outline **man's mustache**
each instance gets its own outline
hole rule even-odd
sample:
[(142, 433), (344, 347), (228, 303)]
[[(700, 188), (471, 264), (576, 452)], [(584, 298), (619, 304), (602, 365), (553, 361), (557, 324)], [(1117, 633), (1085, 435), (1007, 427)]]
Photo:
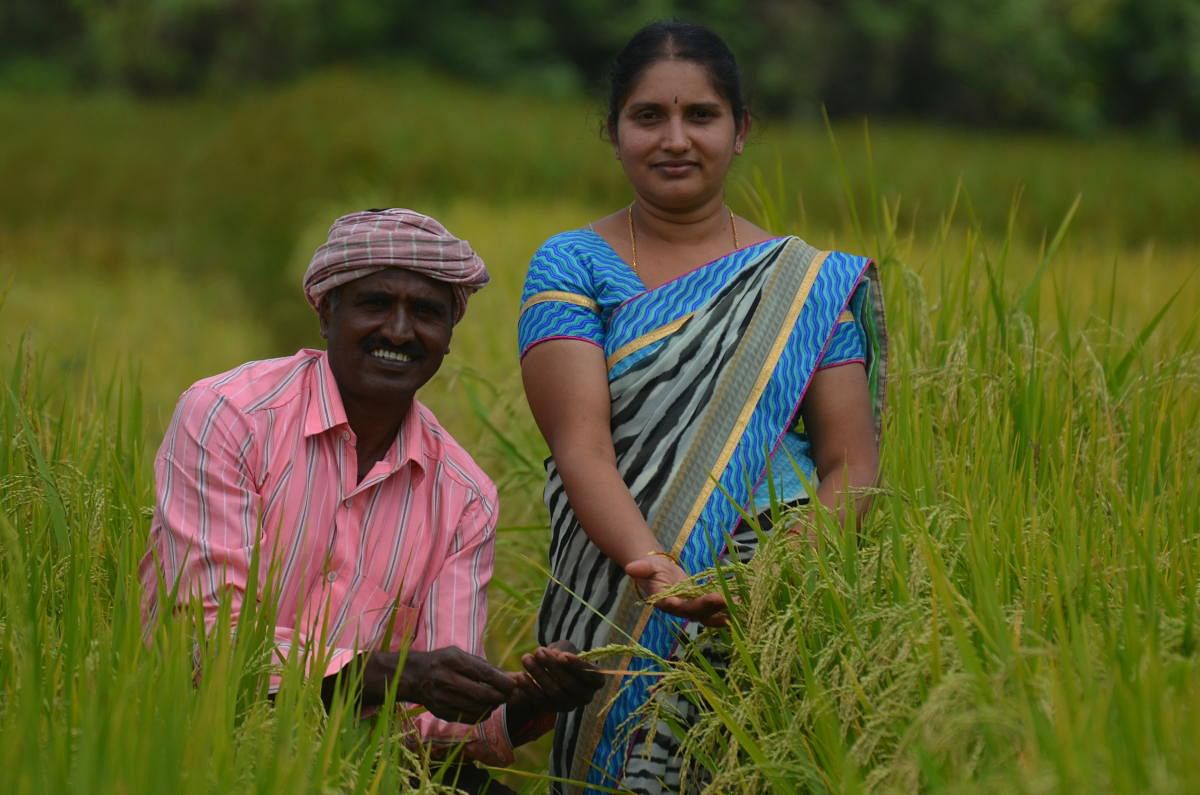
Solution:
[(377, 350), (383, 350), (404, 355), (413, 359), (425, 356), (426, 350), (424, 346), (416, 341), (407, 342), (400, 345), (395, 345), (380, 337), (373, 336), (363, 342), (362, 349), (369, 354)]

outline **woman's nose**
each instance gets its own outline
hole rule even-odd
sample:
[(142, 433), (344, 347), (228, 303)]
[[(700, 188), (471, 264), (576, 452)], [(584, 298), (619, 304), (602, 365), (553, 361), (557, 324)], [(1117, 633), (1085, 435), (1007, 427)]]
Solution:
[(671, 151), (675, 151), (686, 150), (689, 145), (689, 140), (685, 123), (682, 118), (677, 117), (669, 120), (665, 130), (665, 137), (663, 143), (663, 147)]

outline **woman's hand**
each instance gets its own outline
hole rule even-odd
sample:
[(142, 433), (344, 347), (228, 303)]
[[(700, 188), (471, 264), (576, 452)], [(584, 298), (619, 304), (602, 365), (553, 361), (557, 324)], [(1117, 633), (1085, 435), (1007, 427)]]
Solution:
[[(625, 567), (626, 574), (634, 581), (634, 585), (643, 598), (651, 597), (675, 584), (687, 580), (688, 576), (678, 564), (662, 553), (654, 553), (629, 562)], [(666, 597), (656, 601), (654, 606), (668, 613), (709, 626), (718, 627), (724, 626), (728, 623), (727, 605), (723, 595), (717, 591), (697, 597), (688, 598), (677, 596)]]

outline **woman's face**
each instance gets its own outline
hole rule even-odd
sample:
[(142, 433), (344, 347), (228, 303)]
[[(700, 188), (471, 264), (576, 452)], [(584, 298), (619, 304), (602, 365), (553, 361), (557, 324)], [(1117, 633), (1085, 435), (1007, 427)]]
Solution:
[(650, 65), (635, 84), (620, 111), (614, 136), (614, 148), (627, 177), (641, 200), (666, 210), (685, 211), (699, 207), (722, 194), (724, 181), (736, 153), (742, 150), (749, 117), (744, 114), (741, 126), (736, 125), (731, 105), (714, 87), (705, 68), (695, 62), (683, 60), (661, 60)]

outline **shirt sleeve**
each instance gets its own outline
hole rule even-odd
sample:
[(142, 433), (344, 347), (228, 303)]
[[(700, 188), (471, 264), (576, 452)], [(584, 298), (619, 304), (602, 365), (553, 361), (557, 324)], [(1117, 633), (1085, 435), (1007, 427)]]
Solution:
[[(498, 504), (494, 486), (488, 483), (484, 493), (475, 495), (466, 504), (455, 530), (450, 553), (432, 584), (418, 620), (412, 648), (422, 652), (453, 646), (480, 657), (486, 656), (483, 641), (488, 610), (487, 591), (494, 567), (495, 532)], [(480, 723), (473, 725), (444, 721), (424, 712), (414, 719), (418, 731), (425, 742), (435, 748), (462, 745), (465, 741), (464, 756), (495, 765), (507, 765), (513, 762), (512, 745), (507, 733), (505, 708), (501, 706)]]
[(522, 357), (537, 344), (553, 339), (578, 339), (603, 347), (604, 331), (591, 272), (586, 263), (565, 243), (552, 240), (540, 248), (531, 260), (524, 287), (518, 329), (519, 352)]
[[(202, 609), (206, 631), (212, 631), (218, 620), (223, 599), (230, 604), (231, 628), (237, 627), (245, 598), (256, 544), (259, 538), (260, 497), (250, 461), (255, 451), (255, 430), (244, 414), (220, 394), (203, 387), (192, 387), (181, 397), (155, 461), (156, 499), (149, 551), (139, 568), (145, 592), (144, 616), (148, 625), (162, 609), (173, 609), (198, 601)], [(278, 663), (284, 661), (293, 645), (306, 643), (298, 630), (276, 627), (274, 635)], [(354, 650), (336, 650), (326, 666), (326, 673), (341, 669), (355, 654)], [(271, 675), (271, 689), (278, 688), (279, 675)], [(304, 657), (307, 665), (314, 658)]]
[(817, 366), (818, 370), (857, 362), (865, 364), (865, 347), (863, 331), (851, 312), (845, 311), (839, 319), (829, 344)]
[[(216, 620), (222, 597), (229, 598), (235, 623), (244, 598), (253, 546), (257, 536), (257, 501), (245, 456), (254, 436), (241, 414), (220, 395), (194, 386), (182, 395), (155, 460), (156, 501), (151, 530), (151, 553), (143, 563), (143, 577), (154, 598), (158, 596), (154, 575), (161, 574), (166, 593), (176, 593), (176, 604), (184, 605), (194, 598), (200, 601), (208, 629)], [(151, 557), (157, 557), (161, 572), (149, 565)]]

